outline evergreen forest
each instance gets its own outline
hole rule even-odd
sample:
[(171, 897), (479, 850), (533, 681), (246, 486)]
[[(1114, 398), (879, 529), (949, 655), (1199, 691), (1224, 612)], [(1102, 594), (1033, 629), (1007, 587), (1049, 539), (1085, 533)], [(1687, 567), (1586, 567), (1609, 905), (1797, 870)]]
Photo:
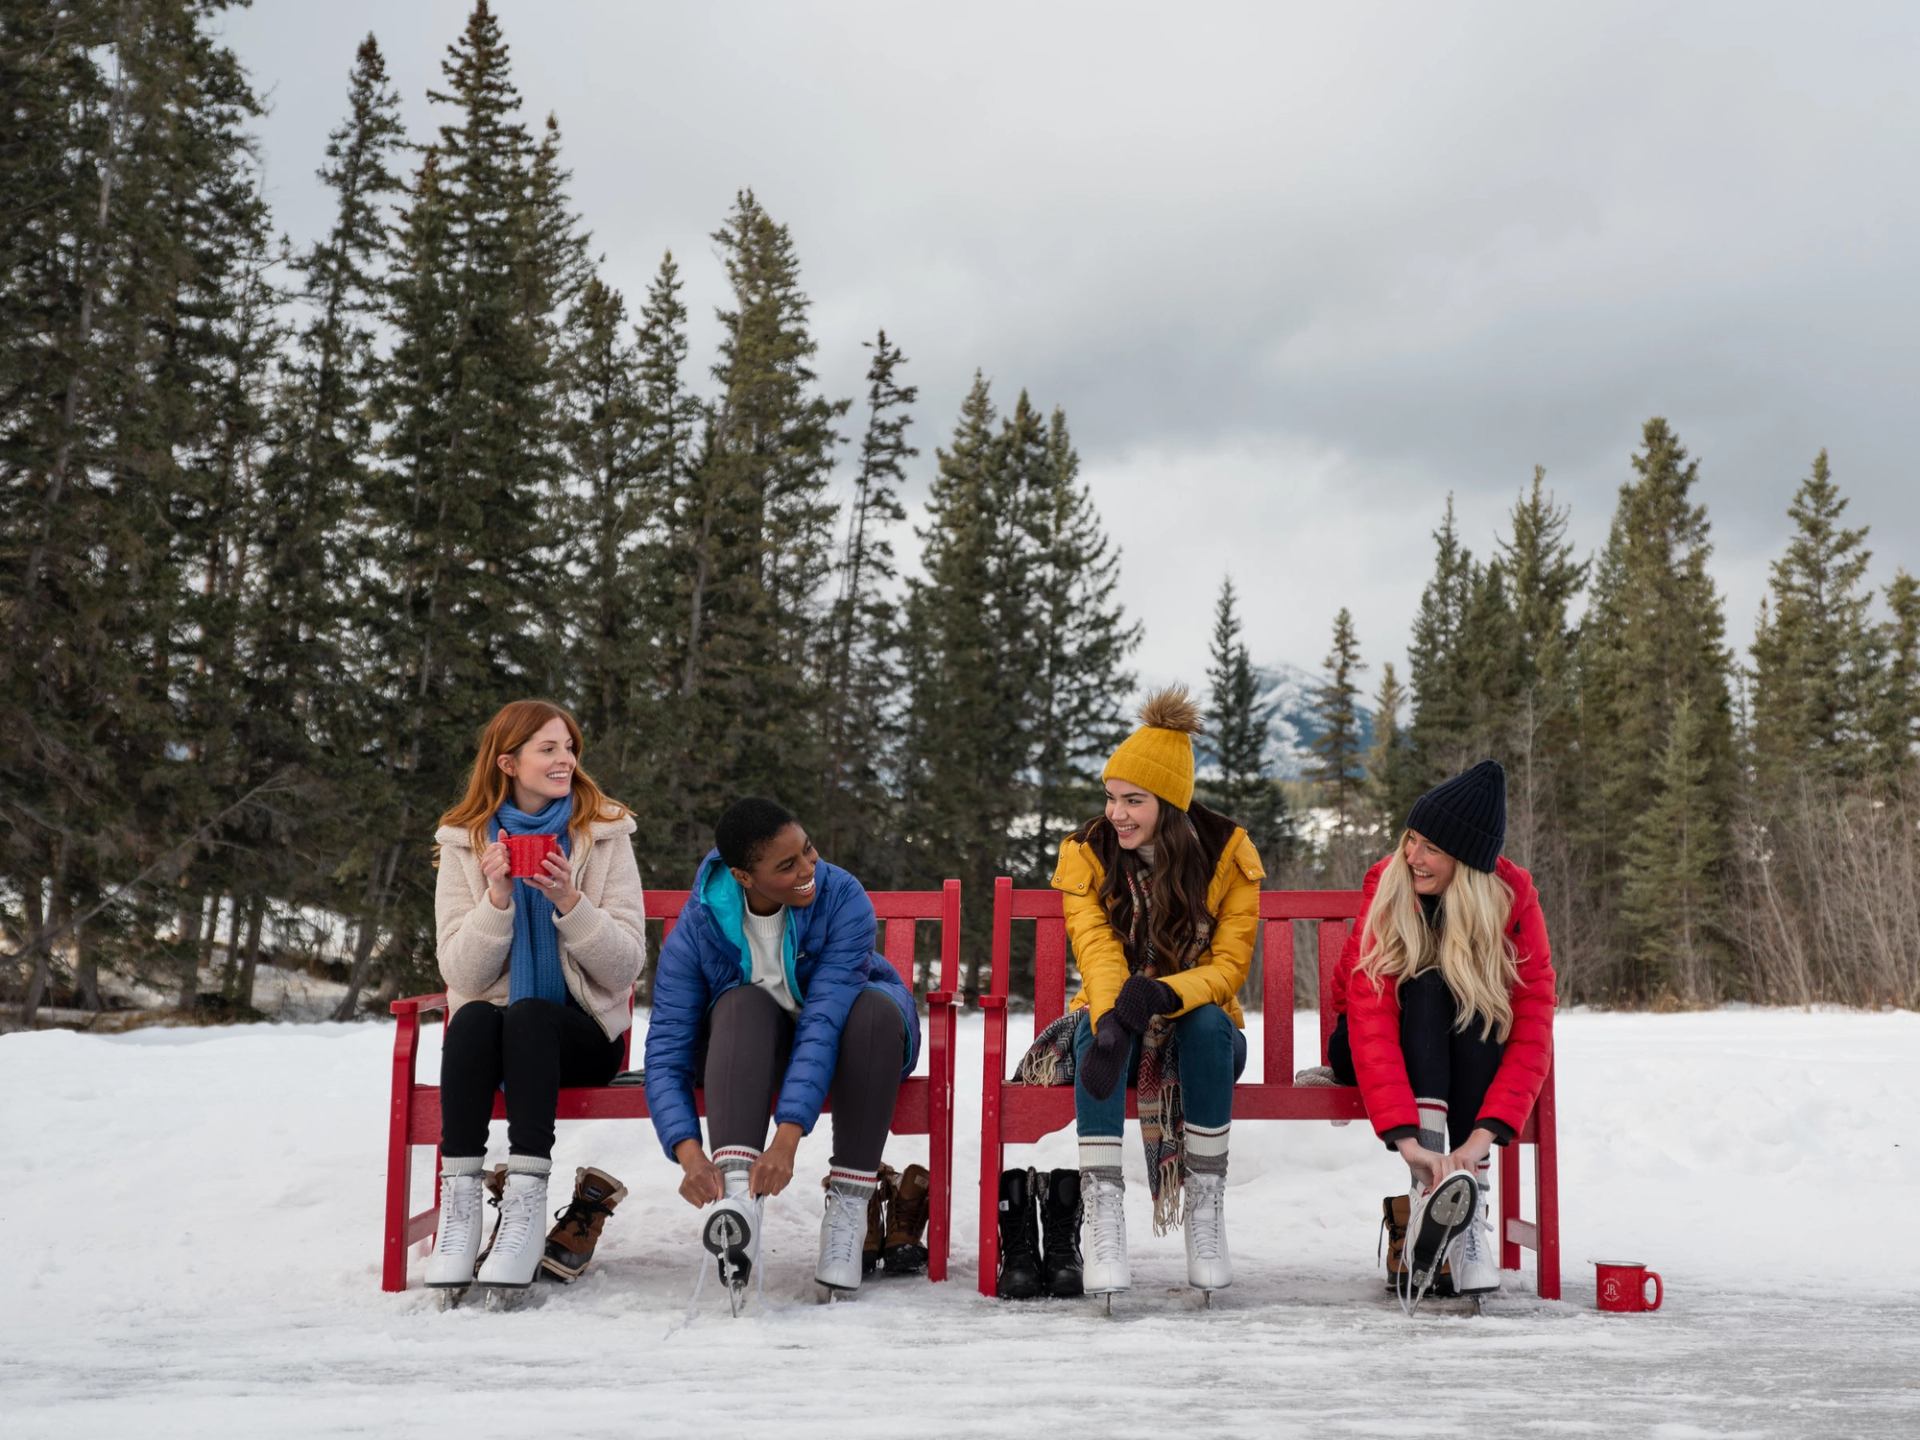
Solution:
[[(341, 60), (338, 125), (314, 146), (333, 221), (304, 248), (278, 238), (251, 129), (264, 102), (217, 28), (226, 0), (6, 0), (0, 7), (0, 628), (0, 999), (28, 1026), (42, 1009), (100, 1010), (134, 982), (188, 1012), (252, 1015), (259, 965), (321, 970), (343, 984), (339, 1019), (439, 985), (434, 963), (432, 830), (463, 788), (480, 728), (504, 700), (539, 695), (570, 707), (586, 735), (583, 766), (640, 821), (635, 848), (650, 887), (685, 887), (729, 798), (765, 793), (803, 817), (824, 854), (878, 889), (965, 885), (967, 989), (979, 985), (993, 877), (1044, 886), (1060, 833), (1098, 811), (1100, 764), (1134, 723), (1140, 621), (1120, 603), (1120, 565), (1061, 407), (981, 372), (954, 417), (921, 414), (912, 355), (933, 341), (872, 324), (861, 391), (832, 395), (820, 383), (801, 242), (750, 188), (682, 247), (687, 264), (721, 266), (725, 304), (694, 315), (673, 252), (638, 296), (611, 288), (571, 195), (563, 130), (522, 101), (501, 24), (482, 0), (444, 52), (433, 133), (409, 134), (377, 39)], [(1622, 475), (1604, 548), (1579, 557), (1544, 470), (1519, 478), (1500, 534), (1468, 537), (1442, 509), (1404, 673), (1369, 663), (1349, 611), (1330, 616), (1306, 775), (1276, 776), (1264, 696), (1232, 577), (1219, 576), (1212, 634), (1191, 636), (1192, 683), (1207, 715), (1200, 798), (1248, 825), (1276, 887), (1355, 887), (1424, 788), (1488, 755), (1509, 772), (1508, 854), (1539, 881), (1565, 1000), (1622, 1006), (1829, 1002), (1920, 1006), (1920, 582), (1873, 553), (1825, 452), (1804, 458), (1750, 649), (1731, 648), (1696, 462), (1664, 417), (1621, 439)], [(911, 525), (902, 495), (927, 485), (925, 516)]]

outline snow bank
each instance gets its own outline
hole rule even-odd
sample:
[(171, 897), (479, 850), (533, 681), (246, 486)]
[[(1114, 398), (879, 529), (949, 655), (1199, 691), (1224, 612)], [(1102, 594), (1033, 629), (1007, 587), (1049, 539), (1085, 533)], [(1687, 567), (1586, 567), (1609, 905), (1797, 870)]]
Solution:
[[(1361, 1126), (1247, 1124), (1235, 1134), (1228, 1217), (1239, 1282), (1207, 1313), (1186, 1294), (1180, 1239), (1151, 1237), (1136, 1142), (1128, 1135), (1135, 1289), (1106, 1321), (1083, 1302), (1000, 1305), (974, 1293), (979, 1031), (977, 1016), (962, 1025), (954, 1279), (875, 1282), (851, 1304), (815, 1306), (810, 1276), (828, 1128), (805, 1142), (794, 1188), (770, 1206), (766, 1308), (735, 1323), (711, 1284), (700, 1317), (682, 1329), (696, 1261), (692, 1217), (645, 1125), (605, 1121), (562, 1126), (555, 1170), (597, 1162), (634, 1190), (608, 1228), (597, 1272), (520, 1313), (438, 1312), (424, 1291), (386, 1296), (377, 1287), (389, 1027), (325, 1025), (150, 1030), (110, 1038), (51, 1031), (0, 1038), (0, 1132), (10, 1164), (0, 1196), (0, 1435), (19, 1437), (396, 1434), (410, 1426), (682, 1435), (1199, 1435), (1911, 1435), (1920, 1432), (1920, 1284), (1906, 1252), (1920, 1197), (1920, 1157), (1910, 1118), (1920, 1097), (1920, 1015), (1725, 1011), (1683, 1016), (1564, 1015), (1560, 1027), (1566, 1301), (1538, 1303), (1526, 1278), (1479, 1318), (1441, 1310), (1409, 1324), (1385, 1297), (1373, 1259), (1379, 1201), (1405, 1174)], [(1667, 1277), (1667, 1308), (1653, 1317), (1605, 1317), (1593, 1311), (1591, 1258), (1648, 1260)], [(1013, 1154), (1039, 1165), (1073, 1164), (1070, 1134)], [(892, 1143), (894, 1164), (926, 1156), (920, 1137)], [(1299, 1018), (1301, 1053), (1314, 1043), (1310, 1014)]]

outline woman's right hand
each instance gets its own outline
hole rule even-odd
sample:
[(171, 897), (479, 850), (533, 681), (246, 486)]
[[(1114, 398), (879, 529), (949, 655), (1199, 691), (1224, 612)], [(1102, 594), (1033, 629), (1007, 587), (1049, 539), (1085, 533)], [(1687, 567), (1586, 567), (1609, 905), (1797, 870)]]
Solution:
[(724, 1186), (720, 1172), (701, 1148), (698, 1141), (690, 1138), (675, 1148), (675, 1157), (682, 1166), (683, 1176), (678, 1193), (691, 1205), (699, 1209), (724, 1197)]
[(513, 882), (508, 848), (504, 840), (496, 840), (483, 850), (480, 857), (480, 868), (487, 885), (488, 897), (495, 908), (503, 910), (510, 908), (513, 894)]
[(1430, 1189), (1438, 1184), (1450, 1172), (1471, 1170), (1472, 1166), (1455, 1154), (1434, 1152), (1421, 1145), (1417, 1139), (1409, 1137), (1398, 1141), (1397, 1149), (1410, 1166), (1426, 1173), (1426, 1186)]

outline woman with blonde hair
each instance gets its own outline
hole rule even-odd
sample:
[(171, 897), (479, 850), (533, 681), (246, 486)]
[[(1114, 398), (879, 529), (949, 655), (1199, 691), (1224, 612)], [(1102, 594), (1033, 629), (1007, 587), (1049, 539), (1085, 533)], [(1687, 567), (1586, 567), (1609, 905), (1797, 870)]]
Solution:
[[(436, 1248), (427, 1266), (428, 1286), (527, 1287), (541, 1266), (558, 1090), (564, 1085), (605, 1085), (620, 1067), (632, 993), (645, 954), (643, 890), (630, 838), (637, 826), (627, 809), (605, 795), (580, 765), (582, 734), (568, 711), (543, 701), (521, 700), (501, 708), (484, 730), (465, 796), (439, 820), (436, 898), (437, 960), (449, 997), (441, 1066), (442, 1190)], [(494, 1242), (479, 1272), (481, 1174), (494, 1095), (504, 1085), (510, 1152)], [(580, 1230), (586, 1251), (624, 1189), (596, 1170), (582, 1170), (574, 1201), (555, 1234)], [(519, 836), (552, 837), (535, 873), (515, 875), (507, 839)], [(562, 1262), (575, 1273), (584, 1260), (576, 1244)]]
[[(1081, 1195), (1090, 1222), (1092, 1254), (1083, 1267), (1049, 1254), (1045, 1284), (1051, 1294), (1113, 1294), (1130, 1288), (1121, 1161), (1127, 1083), (1136, 1085), (1156, 1232), (1185, 1223), (1189, 1284), (1206, 1292), (1227, 1287), (1233, 1278), (1223, 1219), (1233, 1086), (1247, 1059), (1244, 1021), (1236, 996), (1249, 971), (1256, 929), (1261, 861), (1243, 826), (1195, 802), (1193, 743), (1201, 717), (1182, 687), (1151, 695), (1141, 712), (1141, 724), (1104, 766), (1105, 811), (1062, 841), (1051, 886), (1061, 892), (1064, 921), (1083, 982), (1070, 1011)], [(1018, 1244), (999, 1278), (1002, 1295), (1034, 1294), (1042, 1277), (1020, 1275)]]
[(1488, 1158), (1494, 1145), (1512, 1143), (1528, 1117), (1550, 1066), (1555, 983), (1544, 919), (1529, 872), (1500, 856), (1505, 827), (1505, 775), (1499, 763), (1488, 760), (1426, 792), (1412, 807), (1399, 845), (1365, 877), (1365, 911), (1353, 931), (1335, 981), (1336, 1004), (1346, 1010), (1330, 1045), (1335, 1080), (1359, 1085), (1374, 1130), (1407, 1161), (1413, 1181), (1403, 1209), (1389, 1197), (1387, 1224), (1405, 1224), (1399, 1265), (1389, 1256), (1390, 1277), (1410, 1304), (1428, 1291), (1445, 1265), (1453, 1293), (1467, 1295), (1498, 1289), (1499, 1274), (1487, 1225)]

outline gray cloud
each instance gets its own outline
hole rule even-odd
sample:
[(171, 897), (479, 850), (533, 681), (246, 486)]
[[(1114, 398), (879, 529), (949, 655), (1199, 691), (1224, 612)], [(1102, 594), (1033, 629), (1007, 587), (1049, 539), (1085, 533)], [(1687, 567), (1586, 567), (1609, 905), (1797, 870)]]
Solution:
[[(613, 282), (635, 303), (665, 248), (681, 257), (703, 356), (720, 279), (706, 238), (744, 185), (793, 229), (814, 301), (823, 380), (837, 395), (857, 392), (864, 339), (882, 324), (907, 351), (921, 392), (919, 492), (975, 366), (1009, 404), (1020, 386), (1066, 409), (1126, 564), (1127, 603), (1148, 622), (1142, 669), (1199, 678), (1214, 587), (1229, 570), (1246, 593), (1255, 654), (1317, 664), (1338, 606), (1351, 606), (1370, 662), (1400, 656), (1446, 493), (1480, 554), (1536, 462), (1544, 464), (1585, 548), (1599, 544), (1645, 417), (1666, 414), (1700, 461), (1733, 635), (1743, 645), (1793, 488), (1823, 445), (1875, 548), (1874, 580), (1920, 566), (1920, 498), (1909, 469), (1920, 448), (1920, 196), (1910, 180), (1920, 13), (1910, 6), (1245, 6), (551, 5), (499, 5), (530, 116), (559, 113), (580, 206)], [(227, 31), (276, 106), (262, 130), (280, 223), (302, 240), (326, 224), (326, 196), (311, 179), (360, 34), (378, 33), (420, 136), (436, 121), (423, 98), (467, 5), (338, 0), (327, 6), (261, 6), (230, 18)]]

